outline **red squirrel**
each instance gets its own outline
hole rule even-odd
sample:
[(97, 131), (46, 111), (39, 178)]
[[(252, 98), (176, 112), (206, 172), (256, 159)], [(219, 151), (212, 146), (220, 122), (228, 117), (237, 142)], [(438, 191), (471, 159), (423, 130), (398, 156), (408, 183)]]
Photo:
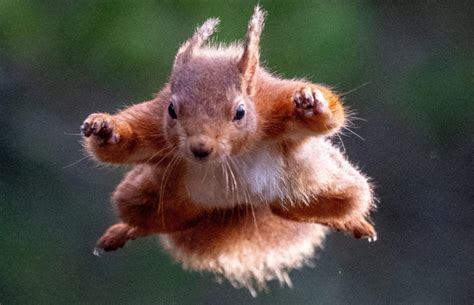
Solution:
[(274, 76), (260, 65), (259, 44), (264, 22), (265, 12), (257, 6), (249, 23), (244, 43), (217, 46), (205, 44), (219, 23), (219, 19), (208, 19), (178, 51), (169, 81), (153, 99), (130, 107), (116, 114), (92, 113), (81, 126), (87, 152), (98, 161), (117, 164), (133, 164), (132, 168), (114, 192), (112, 199), (118, 210), (120, 222), (110, 227), (97, 242), (97, 250), (112, 251), (122, 247), (127, 241), (153, 234), (160, 234), (165, 249), (186, 268), (213, 272), (238, 287), (246, 287), (253, 293), (265, 287), (267, 281), (275, 279), (290, 285), (288, 273), (291, 269), (301, 267), (310, 261), (329, 228), (349, 232), (357, 238), (376, 239), (376, 232), (367, 219), (374, 206), (372, 189), (367, 177), (347, 161), (340, 150), (327, 139), (338, 132), (346, 123), (347, 117), (341, 98), (327, 87), (302, 80), (286, 80)]

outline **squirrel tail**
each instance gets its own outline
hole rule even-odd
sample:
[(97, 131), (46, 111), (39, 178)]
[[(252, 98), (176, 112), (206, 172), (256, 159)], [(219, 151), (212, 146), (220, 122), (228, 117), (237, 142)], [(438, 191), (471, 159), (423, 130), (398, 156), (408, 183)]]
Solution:
[(252, 295), (256, 296), (257, 292), (266, 289), (266, 282), (277, 279), (281, 284), (292, 285), (288, 273), (291, 269), (311, 265), (316, 248), (321, 246), (325, 236), (326, 228), (317, 224), (288, 221), (273, 214), (268, 207), (239, 206), (229, 211), (216, 211), (193, 228), (183, 232), (163, 235), (161, 240), (166, 250), (187, 269), (213, 272), (219, 280), (226, 279), (234, 286), (239, 288), (244, 287), (248, 289)]

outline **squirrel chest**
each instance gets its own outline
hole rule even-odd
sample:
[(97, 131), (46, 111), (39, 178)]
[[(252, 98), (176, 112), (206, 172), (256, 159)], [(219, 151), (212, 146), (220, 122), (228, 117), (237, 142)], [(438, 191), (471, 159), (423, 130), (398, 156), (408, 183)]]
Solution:
[(241, 156), (229, 159), (225, 162), (211, 165), (207, 164), (202, 165), (198, 163), (188, 164), (184, 182), (189, 196), (195, 203), (208, 207), (231, 207), (237, 204), (250, 204), (269, 203), (279, 198), (284, 197), (284, 174), (285, 163), (282, 156), (273, 144), (266, 143)]

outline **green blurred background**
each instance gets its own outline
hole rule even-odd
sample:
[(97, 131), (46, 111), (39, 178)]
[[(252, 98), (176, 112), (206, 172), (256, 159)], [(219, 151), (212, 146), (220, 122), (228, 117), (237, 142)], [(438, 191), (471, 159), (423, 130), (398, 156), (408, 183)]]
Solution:
[(474, 222), (473, 51), (473, 1), (440, 2), (344, 1), (259, 1), (269, 13), (262, 41), (262, 56), (268, 68), (286, 77), (304, 76), (314, 81), (329, 84), (342, 93), (366, 83), (370, 84), (346, 96), (346, 103), (359, 112), (358, 116), (368, 121), (354, 121), (364, 141), (351, 134), (342, 137), (349, 157), (375, 180), (380, 204), (374, 218), (380, 239), (372, 244), (335, 233), (329, 236), (324, 251), (319, 252), (315, 267), (292, 272), (293, 290), (270, 284), (270, 291), (253, 299), (247, 291), (216, 283), (211, 275), (185, 272), (163, 252), (156, 236), (134, 241), (121, 250), (98, 258), (91, 254), (95, 241), (116, 218), (108, 197), (127, 168), (98, 166), (83, 157), (78, 130), (83, 119), (91, 112), (114, 110), (149, 98), (166, 82), (177, 47), (191, 35), (195, 27), (211, 16), (221, 17), (222, 23), (216, 40), (224, 42), (243, 38), (255, 1), (0, 1), (0, 304), (388, 304), (472, 304), (474, 300)]

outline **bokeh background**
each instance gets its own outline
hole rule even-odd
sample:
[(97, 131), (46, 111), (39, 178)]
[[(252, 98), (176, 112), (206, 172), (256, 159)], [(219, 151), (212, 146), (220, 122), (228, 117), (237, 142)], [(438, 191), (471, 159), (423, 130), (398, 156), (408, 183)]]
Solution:
[(127, 168), (98, 166), (84, 157), (80, 142), (79, 125), (90, 112), (111, 111), (148, 99), (166, 82), (176, 50), (199, 23), (212, 16), (222, 17), (221, 29), (216, 39), (225, 42), (243, 38), (255, 1), (72, 1), (0, 0), (0, 304), (400, 304), (472, 304), (474, 300), (474, 222), (473, 51), (474, 16), (472, 1), (259, 1), (269, 13), (262, 42), (262, 55), (269, 69), (288, 77), (297, 76), (332, 85), (340, 93), (371, 83), (346, 95), (346, 103), (359, 112), (356, 131), (365, 141), (350, 133), (342, 137), (349, 157), (375, 180), (380, 204), (374, 218), (379, 235), (377, 243), (356, 240), (338, 233), (330, 234), (313, 267), (291, 272), (294, 288), (281, 288), (275, 283), (270, 284), (270, 293), (262, 293), (254, 300), (246, 290), (233, 289), (229, 284), (217, 284), (211, 275), (185, 272), (163, 252), (156, 236), (134, 241), (121, 250), (99, 258), (91, 255), (95, 240), (116, 218), (108, 198)]

